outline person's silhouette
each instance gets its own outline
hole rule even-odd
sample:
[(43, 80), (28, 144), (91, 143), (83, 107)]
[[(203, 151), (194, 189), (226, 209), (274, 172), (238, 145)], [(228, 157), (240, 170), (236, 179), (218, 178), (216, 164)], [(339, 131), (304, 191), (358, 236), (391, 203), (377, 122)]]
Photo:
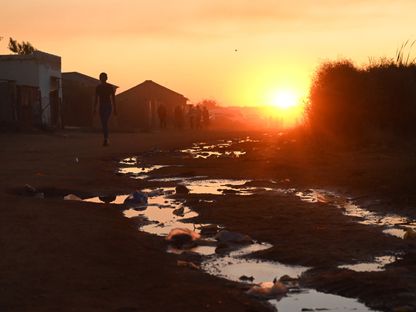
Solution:
[(107, 146), (109, 143), (109, 135), (108, 122), (111, 115), (112, 110), (114, 111), (114, 115), (117, 115), (116, 105), (115, 98), (115, 88), (111, 85), (107, 83), (107, 78), (108, 80), (107, 74), (103, 72), (98, 76), (101, 82), (96, 88), (95, 102), (94, 109), (94, 114), (97, 110), (97, 106), (99, 103), (99, 110), (102, 127), (104, 138), (103, 146)]

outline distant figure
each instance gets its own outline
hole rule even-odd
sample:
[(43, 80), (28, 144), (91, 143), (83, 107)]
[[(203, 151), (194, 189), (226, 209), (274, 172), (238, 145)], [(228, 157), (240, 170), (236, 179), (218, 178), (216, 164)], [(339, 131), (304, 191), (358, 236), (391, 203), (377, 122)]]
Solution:
[(210, 118), (209, 113), (209, 112), (206, 106), (204, 106), (202, 112), (202, 119), (203, 127), (207, 128), (209, 125)]
[(107, 78), (108, 80), (107, 74), (103, 72), (98, 76), (101, 82), (96, 88), (95, 102), (94, 109), (94, 115), (97, 110), (97, 106), (99, 103), (99, 110), (102, 127), (104, 138), (103, 146), (109, 146), (109, 135), (108, 122), (111, 115), (112, 110), (114, 109), (114, 115), (117, 115), (116, 105), (115, 98), (115, 90), (113, 86), (107, 83)]
[(157, 111), (160, 123), (160, 127), (163, 129), (166, 129), (167, 123), (167, 111), (165, 106), (166, 105), (160, 104)]
[(175, 107), (174, 114), (174, 123), (176, 128), (178, 129), (182, 129), (183, 127), (184, 120), (183, 111), (182, 107), (179, 105)]

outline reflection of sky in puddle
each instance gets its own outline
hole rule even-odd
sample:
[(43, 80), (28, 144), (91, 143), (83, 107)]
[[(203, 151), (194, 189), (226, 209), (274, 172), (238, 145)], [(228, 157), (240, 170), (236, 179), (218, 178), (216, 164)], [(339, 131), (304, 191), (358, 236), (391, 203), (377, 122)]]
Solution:
[(223, 277), (233, 281), (239, 281), (242, 276), (252, 277), (254, 283), (258, 283), (267, 281), (271, 281), (275, 278), (279, 279), (281, 277), (285, 275), (295, 278), (308, 269), (300, 266), (292, 266), (286, 265), (276, 262), (272, 262), (238, 258), (230, 256), (224, 256), (226, 257), (215, 258), (205, 262), (202, 265), (203, 270), (210, 274)]
[(310, 289), (309, 289), (299, 293), (290, 293), (279, 301), (275, 300), (270, 300), (268, 301), (280, 311), (305, 311), (309, 309), (308, 311), (357, 311), (361, 312), (372, 311), (376, 311), (370, 309), (356, 300), (335, 295), (323, 293)]
[(133, 165), (137, 164), (137, 157), (127, 157), (129, 158), (125, 158), (120, 161), (119, 164), (124, 165)]
[(221, 157), (230, 158), (238, 158), (246, 154), (246, 152), (241, 150), (229, 150), (234, 143), (241, 143), (250, 142), (246, 139), (247, 141), (243, 140), (235, 142), (231, 140), (225, 141), (221, 140), (220, 143), (214, 144), (208, 144), (204, 142), (194, 143), (191, 148), (185, 149), (180, 150), (180, 152), (191, 155), (192, 157), (197, 159), (200, 158), (204, 159), (213, 158), (223, 158)]
[(385, 265), (393, 263), (399, 259), (395, 256), (384, 256), (380, 257), (376, 257), (374, 262), (365, 263), (361, 263), (350, 265), (340, 265), (339, 268), (342, 268), (352, 270), (358, 272), (373, 272), (384, 271), (385, 269)]
[(185, 182), (185, 186), (189, 188), (191, 193), (200, 194), (222, 195), (224, 190), (227, 191), (237, 191), (235, 192), (245, 191), (234, 187), (240, 187), (249, 181), (247, 180), (240, 180), (218, 179), (211, 179), (207, 180), (200, 180)]
[[(305, 267), (284, 265), (278, 262), (264, 261), (243, 258), (243, 256), (257, 251), (267, 249), (272, 245), (258, 243), (229, 252), (226, 256), (220, 256), (215, 253), (216, 246), (210, 243), (205, 246), (198, 246), (189, 250), (208, 257), (202, 264), (202, 269), (212, 275), (219, 276), (235, 281), (240, 281), (241, 276), (253, 277), (255, 283), (269, 281), (287, 275), (295, 278), (308, 269)], [(124, 212), (125, 216), (131, 218), (142, 216), (154, 223), (143, 225), (140, 230), (150, 233), (165, 236), (174, 228), (186, 228), (197, 231), (199, 227), (192, 223), (186, 223), (184, 219), (195, 217), (197, 213), (192, 211), (181, 202), (177, 200), (169, 198), (169, 194), (164, 193), (150, 197), (146, 210), (138, 211), (131, 209)], [(329, 311), (372, 311), (355, 300), (328, 294), (320, 293), (314, 290), (305, 290), (299, 293), (290, 293), (280, 301), (273, 300), (269, 301), (281, 311), (300, 311), (305, 308), (318, 310), (325, 309)], [(250, 180), (208, 179), (204, 180), (198, 179), (203, 177), (172, 177), (161, 179), (152, 179), (162, 182), (169, 182), (180, 181), (190, 189), (191, 193), (200, 194), (222, 195), (228, 191), (243, 195), (256, 193), (260, 191), (275, 192), (288, 195), (295, 194), (294, 190), (251, 187), (244, 185)], [(329, 192), (321, 192), (312, 189), (310, 192), (296, 193), (302, 200), (313, 202), (319, 201), (336, 205), (344, 208), (346, 215), (357, 216), (365, 220), (375, 220), (367, 216), (375, 215), (353, 204), (347, 199), (335, 196)], [(225, 151), (213, 151), (213, 149), (220, 149), (229, 148), (235, 141), (224, 141), (216, 145), (208, 145), (204, 143), (194, 144), (193, 148), (181, 151), (190, 153), (195, 157), (223, 156)], [(164, 167), (160, 165), (144, 168), (135, 167), (132, 172), (128, 167), (120, 169), (121, 173), (140, 176)], [(376, 258), (376, 263), (364, 264), (359, 264), (352, 266), (342, 266), (359, 270), (373, 266), (380, 266), (396, 261), (384, 257)], [(396, 225), (397, 220), (394, 215), (383, 218), (378, 217), (377, 225), (384, 222)], [(138, 159), (131, 158), (124, 160), (123, 165), (131, 165)], [(179, 208), (183, 208), (183, 215), (179, 216), (172, 213)], [(169, 247), (168, 252), (179, 254), (183, 251)], [(236, 141), (239, 143), (250, 142), (249, 138)], [(400, 223), (404, 223), (409, 220), (401, 218)], [(121, 202), (125, 198), (119, 197)], [(169, 189), (171, 193), (173, 188)]]
[(406, 235), (406, 231), (405, 229), (397, 228), (388, 228), (384, 230), (383, 229), (383, 233), (394, 236), (399, 238), (404, 239), (405, 233)]
[(157, 170), (166, 167), (168, 167), (164, 165), (152, 165), (154, 166), (133, 167), (129, 167), (119, 168), (118, 172), (122, 174), (128, 174), (132, 176), (132, 178), (143, 179), (148, 177), (146, 174)]
[(330, 191), (313, 189), (303, 192), (297, 192), (295, 193), (301, 200), (312, 203), (319, 202), (331, 204), (339, 208), (343, 209), (343, 213), (348, 216), (362, 219), (357, 223), (368, 225), (373, 225), (389, 227), (383, 231), (386, 234), (395, 236), (400, 238), (404, 238), (405, 229), (408, 228), (416, 229), (416, 224), (414, 221), (402, 216), (394, 214), (381, 215), (365, 209), (354, 203), (349, 199), (343, 196)]
[(203, 179), (207, 177), (205, 176), (194, 176), (190, 177), (174, 177), (158, 178), (154, 178), (148, 179), (148, 181), (161, 182), (179, 182), (191, 180)]
[[(143, 216), (151, 222), (150, 224), (142, 225), (140, 229), (145, 232), (157, 235), (166, 236), (173, 228), (187, 228), (195, 231), (195, 225), (192, 223), (187, 223), (180, 220), (196, 217), (198, 214), (186, 207), (180, 202), (167, 196), (173, 192), (174, 188), (165, 188), (162, 190), (157, 190), (163, 194), (155, 195), (159, 192), (154, 192), (155, 196), (150, 196), (148, 199), (148, 204), (145, 210), (128, 209), (123, 212), (125, 217), (132, 218)], [(179, 215), (179, 216), (174, 213), (175, 209), (183, 208), (183, 214)], [(151, 190), (145, 190), (148, 194), (152, 195)]]

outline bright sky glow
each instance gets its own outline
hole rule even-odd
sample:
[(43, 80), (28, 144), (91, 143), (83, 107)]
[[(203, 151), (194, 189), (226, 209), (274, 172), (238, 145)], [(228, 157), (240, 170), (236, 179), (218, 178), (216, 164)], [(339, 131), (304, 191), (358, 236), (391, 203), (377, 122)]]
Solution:
[(313, 71), (320, 62), (345, 57), (351, 59), (359, 64), (367, 62), (369, 57), (394, 57), (396, 49), (406, 40), (416, 40), (415, 0), (315, 0), (284, 1), (280, 0), (177, 0), (173, 1), (159, 0), (148, 1), (140, 0), (71, 0), (16, 0), (3, 3), (0, 11), (1, 29), (0, 53), (6, 54), (8, 37), (29, 41), (38, 49), (62, 56), (63, 71), (77, 71), (96, 77), (102, 71), (109, 73), (109, 81), (120, 86), (121, 92), (147, 79), (153, 80), (183, 94), (195, 102), (208, 98), (215, 99), (223, 105), (268, 105), (270, 91), (283, 89), (297, 89), (304, 96), (307, 92)]

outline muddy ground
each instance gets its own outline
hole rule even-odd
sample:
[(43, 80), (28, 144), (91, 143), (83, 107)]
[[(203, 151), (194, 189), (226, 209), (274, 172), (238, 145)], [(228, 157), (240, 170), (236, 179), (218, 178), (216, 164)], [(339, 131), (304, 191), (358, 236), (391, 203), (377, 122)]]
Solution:
[[(260, 184), (272, 180), (282, 187), (303, 190), (311, 188), (327, 188), (352, 195), (362, 202), (381, 200), (368, 208), (378, 211), (399, 213), (416, 219), (416, 194), (413, 190), (416, 178), (415, 151), (410, 147), (397, 149), (383, 146), (352, 150), (328, 149), (294, 135), (208, 131), (192, 133), (183, 132), (124, 134), (114, 134), (109, 148), (100, 147), (100, 135), (92, 133), (66, 132), (51, 134), (5, 134), (0, 136), (1, 189), (0, 228), (0, 311), (266, 311), (270, 308), (262, 302), (246, 296), (244, 286), (204, 274), (199, 271), (176, 266), (176, 256), (165, 253), (166, 245), (162, 239), (137, 231), (137, 224), (125, 218), (117, 208), (111, 205), (105, 207), (91, 203), (63, 201), (62, 196), (68, 193), (82, 195), (123, 193), (149, 186), (148, 182), (115, 174), (119, 159), (140, 154), (150, 163), (174, 164), (183, 166), (163, 168), (156, 173), (162, 176), (183, 176), (202, 175), (210, 177), (256, 179)], [(292, 196), (268, 196), (256, 195), (240, 197), (235, 195), (215, 196), (215, 204), (197, 201), (202, 196), (190, 194), (186, 197), (192, 208), (199, 212), (198, 222), (221, 224), (228, 229), (244, 233), (258, 240), (271, 243), (274, 247), (257, 255), (261, 258), (314, 267), (301, 278), (302, 285), (359, 299), (371, 307), (385, 311), (416, 311), (416, 265), (415, 242), (384, 235), (379, 228), (359, 224), (336, 207), (323, 203), (305, 203)], [(176, 157), (174, 150), (190, 146), (194, 142), (215, 142), (219, 140), (248, 136), (261, 142), (245, 142), (237, 146), (248, 153), (241, 158), (197, 159)], [(356, 272), (337, 268), (338, 264), (353, 263), (396, 252), (402, 253), (402, 260), (390, 265), (382, 272)], [(25, 196), (23, 187), (26, 183), (45, 192), (52, 198), (42, 199)]]

